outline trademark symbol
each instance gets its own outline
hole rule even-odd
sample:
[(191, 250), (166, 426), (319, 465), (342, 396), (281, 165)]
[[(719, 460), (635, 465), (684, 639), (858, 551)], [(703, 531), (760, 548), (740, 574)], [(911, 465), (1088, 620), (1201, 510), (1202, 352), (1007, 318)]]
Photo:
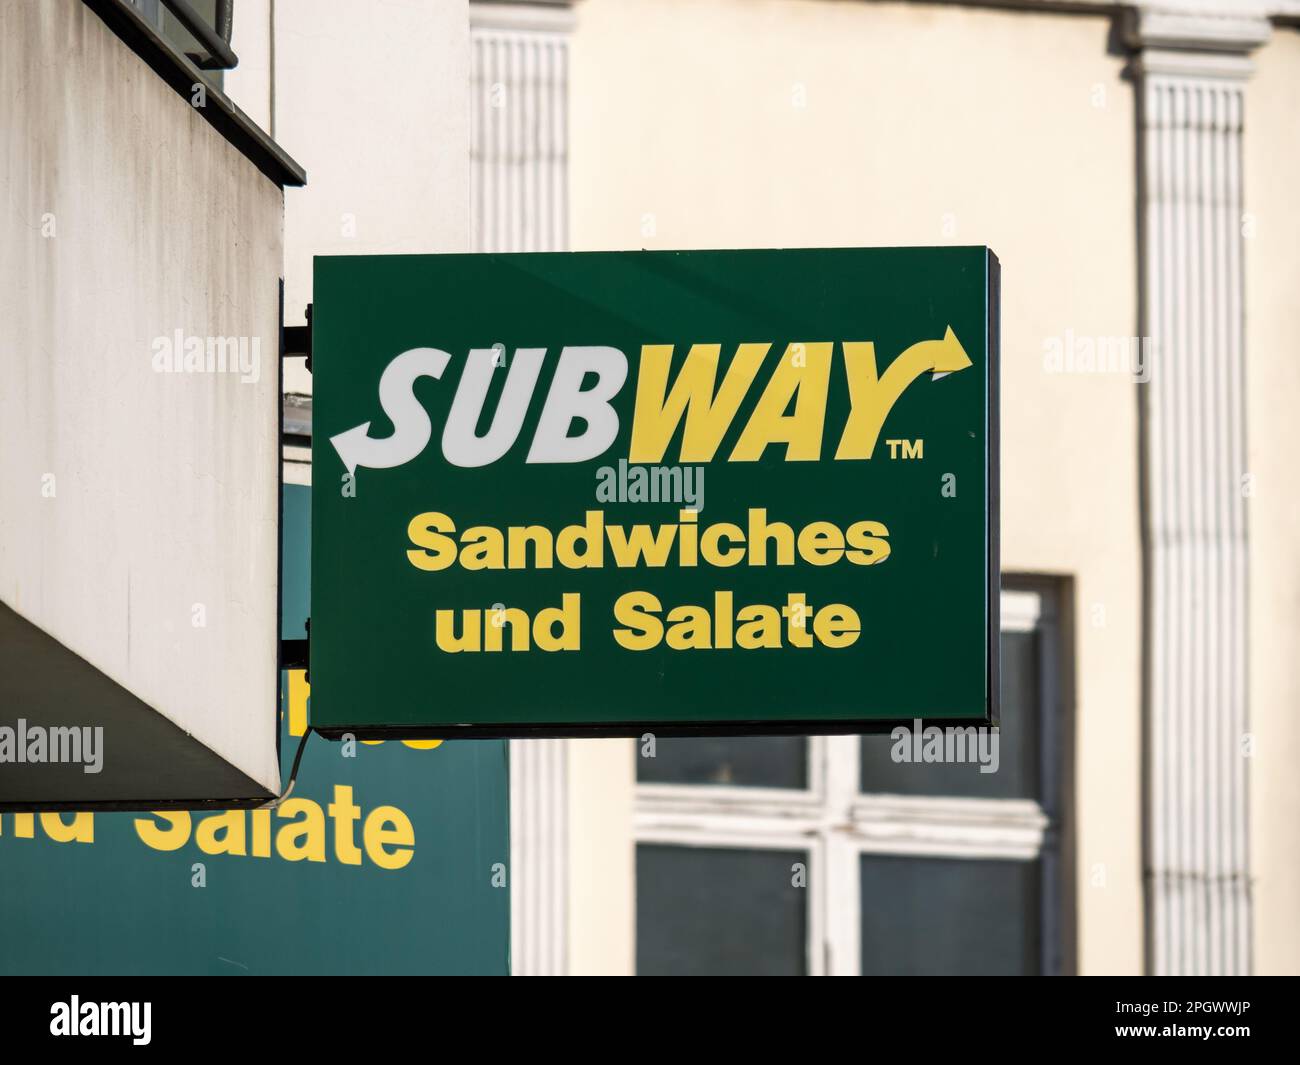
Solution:
[(910, 440), (900, 439), (887, 439), (886, 443), (889, 448), (890, 459), (923, 459), (923, 439)]

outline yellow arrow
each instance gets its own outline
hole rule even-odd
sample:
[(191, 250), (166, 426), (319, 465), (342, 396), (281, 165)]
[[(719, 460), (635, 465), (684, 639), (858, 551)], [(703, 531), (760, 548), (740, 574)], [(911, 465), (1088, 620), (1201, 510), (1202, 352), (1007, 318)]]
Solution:
[(925, 372), (932, 372), (935, 379), (971, 366), (972, 362), (949, 325), (942, 339), (921, 341), (910, 346), (893, 361), (882, 376), (878, 376), (874, 347), (872, 342), (843, 342), (843, 349), (850, 393), (851, 409), (836, 454), (836, 459), (869, 459), (873, 453), (879, 436), (889, 412), (906, 389)]

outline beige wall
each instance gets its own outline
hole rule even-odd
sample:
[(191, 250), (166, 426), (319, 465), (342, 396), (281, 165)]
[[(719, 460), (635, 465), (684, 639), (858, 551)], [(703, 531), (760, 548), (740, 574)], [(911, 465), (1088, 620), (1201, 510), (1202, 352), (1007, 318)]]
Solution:
[(1252, 548), (1249, 618), (1251, 727), (1256, 751), (1251, 761), (1251, 840), (1255, 898), (1255, 970), (1259, 973), (1300, 973), (1300, 691), (1300, 475), (1295, 466), (1300, 443), (1300, 235), (1300, 31), (1278, 27), (1271, 42), (1256, 54), (1257, 74), (1247, 87), (1245, 120), (1246, 256), (1248, 451), (1255, 492), (1249, 499), (1248, 519)]
[[(308, 172), (307, 188), (288, 192), (285, 205), (285, 322), (300, 323), (312, 290), (313, 255), (460, 252), (469, 250), (469, 0), (388, 0), (380, 6), (348, 0), (242, 0), (236, 7), (232, 43), (242, 63), (226, 80), (233, 99), (272, 134)], [(310, 393), (312, 381), (299, 360), (290, 360), (285, 373), (287, 391)]]
[(621, 739), (569, 740), (567, 809), (569, 814), (568, 907), (568, 973), (576, 975), (630, 975), (634, 972), (635, 871), (631, 832), (634, 792), (634, 741)]
[(272, 53), (271, 14), (272, 0), (241, 0), (235, 7), (235, 16), (232, 22), (231, 46), (239, 60), (238, 66), (223, 73), (223, 91), (254, 122), (274, 138), (275, 134), (271, 113), (272, 99), (271, 60)]
[[(1068, 574), (1076, 581), (1077, 721), (1075, 743), (1080, 970), (1089, 973), (1137, 973), (1142, 968), (1140, 648), (1141, 625), (1136, 392), (1125, 376), (1056, 376), (1043, 372), (1044, 343), (1051, 336), (1131, 336), (1137, 328), (1133, 93), (1121, 76), (1122, 58), (1107, 54), (1109, 19), (904, 4), (787, 0), (582, 0), (573, 46), (571, 94), (572, 238), (575, 249), (987, 243), (1003, 265), (1003, 569)], [(630, 824), (613, 831), (597, 787), (619, 786), (615, 809), (629, 806), (632, 765), (630, 745), (607, 747), (618, 766), (608, 770), (589, 761), (590, 788), (575, 776), (573, 839), (581, 837), (583, 810), (598, 811), (609, 870), (627, 869)], [(631, 908), (619, 898), (584, 919), (606, 923), (598, 937), (611, 945), (630, 935)]]

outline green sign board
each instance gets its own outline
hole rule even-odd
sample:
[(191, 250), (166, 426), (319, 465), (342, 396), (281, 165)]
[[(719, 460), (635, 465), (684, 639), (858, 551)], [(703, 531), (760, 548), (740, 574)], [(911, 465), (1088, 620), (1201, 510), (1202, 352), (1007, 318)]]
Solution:
[[(0, 814), (0, 973), (25, 975), (508, 974), (510, 929), (508, 769), (504, 742), (333, 744), (308, 742), (291, 796), (276, 808), (214, 812)], [(306, 618), (310, 488), (285, 486), (283, 632), (287, 639), (302, 637)], [(300, 670), (284, 676), (280, 749), (286, 772), (306, 726), (310, 691)]]
[(996, 459), (997, 261), (986, 248), (875, 249), (326, 257), (316, 259), (313, 321), (312, 726), (328, 735), (486, 735), (857, 731), (915, 719), (978, 723), (996, 715), (997, 556)]

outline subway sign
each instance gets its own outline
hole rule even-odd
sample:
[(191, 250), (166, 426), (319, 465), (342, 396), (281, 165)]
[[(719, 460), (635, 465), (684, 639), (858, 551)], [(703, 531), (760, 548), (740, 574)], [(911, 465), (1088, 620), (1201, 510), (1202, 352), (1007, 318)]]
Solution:
[(985, 248), (930, 248), (322, 257), (314, 262), (311, 725), (326, 736), (479, 736), (872, 731), (904, 721), (981, 723), (997, 719), (997, 259)]

